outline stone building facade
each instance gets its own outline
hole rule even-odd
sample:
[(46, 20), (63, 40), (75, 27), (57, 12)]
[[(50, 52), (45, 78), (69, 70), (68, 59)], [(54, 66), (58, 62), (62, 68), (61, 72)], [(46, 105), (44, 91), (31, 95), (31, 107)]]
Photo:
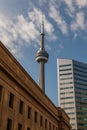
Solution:
[(0, 130), (70, 130), (71, 128), (70, 124), (70, 120), (66, 113), (65, 113), (63, 109), (59, 108), (56, 107), (51, 101), (42, 91), (32, 78), (30, 76), (23, 68), (2, 43), (0, 41)]

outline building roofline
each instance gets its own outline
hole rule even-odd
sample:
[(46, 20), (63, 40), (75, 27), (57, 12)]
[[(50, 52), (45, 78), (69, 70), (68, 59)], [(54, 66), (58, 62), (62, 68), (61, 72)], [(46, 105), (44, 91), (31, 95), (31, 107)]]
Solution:
[(29, 77), (36, 86), (38, 86), (38, 85), (32, 78), (29, 74), (22, 66), (12, 54), (8, 49), (5, 45), (4, 47), (4, 45), (0, 40), (0, 47), (4, 48), (3, 49), (11, 58), (18, 66), (24, 73), (25, 74)]
[(85, 62), (83, 62), (79, 60), (67, 58), (57, 58), (57, 62), (59, 60), (72, 60), (70, 61), (80, 63), (86, 65), (87, 65), (87, 63)]
[[(44, 94), (44, 92), (40, 89), (38, 85), (31, 77), (25, 70), (21, 65), (16, 59), (8, 50), (0, 40), (0, 47), (4, 52), (4, 54), (1, 54), (0, 57), (0, 67), (4, 67), (4, 68), (6, 72), (8, 67), (9, 68), (12, 66), (9, 67), (8, 63), (5, 61), (4, 62), (4, 57), (2, 56), (7, 55), (8, 59), (12, 60), (13, 64), (15, 64), (16, 67), (19, 68), (19, 72), (20, 70), (23, 75), (24, 77), (25, 75), (28, 81), (30, 78), (30, 82), (31, 81), (33, 86), (31, 86), (35, 88), (34, 89), (40, 93), (40, 95), (44, 95), (42, 96), (46, 99), (47, 102), (50, 102), (51, 107), (47, 105), (49, 104), (47, 103), (45, 103), (44, 99), (42, 103), (43, 105), (44, 103), (47, 107), (47, 109), (53, 110), (49, 108), (53, 107), (52, 108), (56, 111), (56, 113), (58, 113), (57, 110), (57, 108), (54, 104), (48, 97), (46, 94)], [(8, 70), (11, 72), (10, 75), (11, 76), (15, 78), (16, 81), (16, 75), (17, 75), (14, 69), (12, 68)], [(18, 77), (20, 80), (21, 82), (22, 79), (23, 78), (18, 75)], [(41, 97), (37, 97), (40, 98), (39, 101), (41, 99), (42, 101)], [(12, 63), (8, 60), (10, 64)], [(26, 90), (27, 92), (27, 88), (25, 88)], [(29, 84), (25, 85), (28, 86), (28, 85)], [(18, 81), (20, 84), (19, 80)], [(13, 72), (13, 76), (12, 74)], [(31, 89), (32, 92), (32, 88)]]

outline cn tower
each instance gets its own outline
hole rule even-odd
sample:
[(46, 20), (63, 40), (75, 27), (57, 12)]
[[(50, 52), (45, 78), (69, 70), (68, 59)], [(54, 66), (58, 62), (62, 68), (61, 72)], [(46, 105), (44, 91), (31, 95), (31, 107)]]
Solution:
[(45, 92), (45, 64), (48, 60), (49, 55), (48, 54), (45, 50), (44, 45), (44, 22), (42, 18), (41, 31), (41, 36), (40, 47), (36, 54), (36, 60), (40, 65), (39, 79), (39, 85), (43, 92)]

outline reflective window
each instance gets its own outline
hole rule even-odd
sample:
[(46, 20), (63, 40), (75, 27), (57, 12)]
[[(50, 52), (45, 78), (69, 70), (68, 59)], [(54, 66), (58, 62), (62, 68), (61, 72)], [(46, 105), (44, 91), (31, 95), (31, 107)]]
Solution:
[(74, 109), (74, 107), (67, 107), (62, 109), (66, 110), (69, 109)]
[(72, 77), (62, 78), (60, 76), (60, 80), (67, 80), (72, 79)]
[(74, 97), (72, 96), (70, 97), (63, 97), (59, 99), (72, 99)]
[(74, 92), (72, 91), (70, 92), (60, 92), (61, 95), (66, 94), (72, 94)]
[(68, 104), (74, 104), (74, 102), (65, 102), (61, 103), (61, 105)]
[(66, 64), (62, 65), (59, 65), (60, 68), (63, 67), (71, 66), (71, 64)]
[(59, 74), (59, 76), (70, 75), (72, 75), (72, 73), (66, 73), (62, 74)]
[(60, 88), (60, 90), (67, 89), (72, 89), (74, 87), (70, 86), (72, 87), (64, 87)]
[(86, 69), (87, 71), (87, 67), (86, 67), (79, 65), (74, 65), (74, 67), (77, 67), (81, 69), (82, 67), (82, 69)]
[(73, 84), (73, 82), (62, 82), (64, 83), (60, 83), (60, 85), (71, 84)]
[(87, 76), (83, 74), (79, 74), (75, 72), (74, 75), (77, 76), (83, 77), (87, 78)]
[(83, 88), (81, 87), (75, 86), (76, 89), (78, 89), (82, 90), (87, 91), (87, 88)]
[(73, 69), (71, 68), (67, 68), (69, 69), (62, 69), (58, 70), (61, 72), (62, 71), (68, 71)]
[(67, 112), (68, 115), (72, 115), (76, 113), (74, 112)]

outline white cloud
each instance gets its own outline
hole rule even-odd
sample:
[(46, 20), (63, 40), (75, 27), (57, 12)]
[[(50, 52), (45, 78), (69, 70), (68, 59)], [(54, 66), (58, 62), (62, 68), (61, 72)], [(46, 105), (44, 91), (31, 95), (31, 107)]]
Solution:
[(77, 12), (76, 18), (78, 26), (83, 30), (85, 29), (85, 17), (83, 12), (79, 12), (78, 14)]
[(80, 28), (80, 30), (84, 30), (84, 32), (86, 28), (85, 17), (85, 16), (83, 12), (78, 12), (76, 15), (76, 16), (75, 20), (71, 23), (71, 30), (74, 31), (78, 31)]
[(51, 48), (47, 43), (45, 47), (47, 48), (45, 49), (51, 50)]
[(87, 0), (76, 0), (76, 2), (77, 6), (81, 8), (82, 7), (86, 7), (87, 5)]
[[(14, 55), (21, 56), (21, 49), (26, 43), (30, 44), (32, 40), (33, 40), (37, 41), (36, 40), (39, 35), (39, 30), (38, 32), (36, 28), (35, 27), (35, 26), (31, 20), (30, 22), (25, 19), (23, 15), (20, 15), (16, 17), (15, 18), (14, 20), (4, 15), (0, 15), (0, 39), (10, 50)], [(22, 40), (24, 40), (24, 44), (22, 44)]]
[(17, 22), (15, 27), (16, 29), (16, 31), (25, 42), (30, 43), (30, 42), (38, 37), (39, 33), (36, 28), (33, 22), (31, 20), (30, 22), (25, 19), (23, 15), (19, 15), (17, 18)]
[(59, 11), (57, 10), (55, 10), (57, 9), (53, 6), (50, 7), (49, 15), (57, 24), (59, 28), (63, 34), (67, 34), (68, 33), (68, 29), (67, 24), (61, 16)]
[(63, 0), (64, 3), (65, 1), (65, 3), (68, 7), (70, 12), (72, 13), (76, 10), (75, 9), (73, 5), (73, 0)]
[(7, 16), (0, 14), (0, 39), (11, 51), (11, 53), (12, 51), (14, 55), (16, 52), (15, 47), (16, 47), (15, 43), (14, 45), (12, 44), (16, 36), (15, 35), (13, 29), (14, 31), (14, 24), (13, 23)]

